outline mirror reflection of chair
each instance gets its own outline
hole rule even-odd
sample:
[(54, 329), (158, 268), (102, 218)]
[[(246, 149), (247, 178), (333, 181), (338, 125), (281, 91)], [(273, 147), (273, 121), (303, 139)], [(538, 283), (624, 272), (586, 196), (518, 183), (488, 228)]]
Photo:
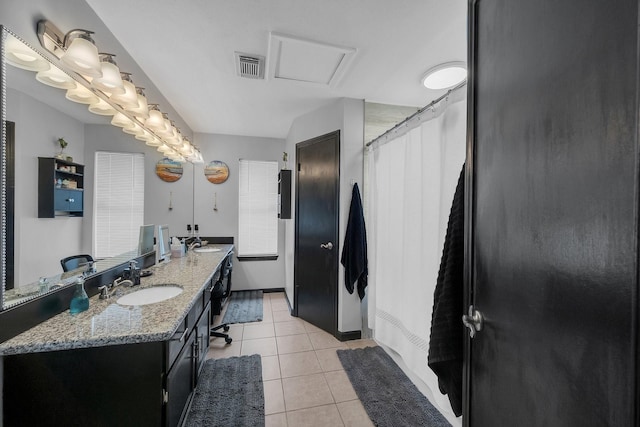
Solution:
[[(213, 316), (221, 314), (222, 308), (230, 295), (231, 291), (232, 252), (224, 259), (220, 269), (220, 276), (213, 289), (211, 298), (212, 304), (212, 325), (213, 323)], [(229, 344), (232, 342), (232, 338), (226, 333), (219, 332), (217, 331), (222, 328), (225, 332), (229, 332), (229, 324), (224, 323), (210, 328), (210, 336), (224, 338), (226, 343)]]
[(84, 266), (95, 261), (92, 256), (85, 254), (80, 255), (75, 255), (64, 258), (60, 262), (64, 272), (74, 270)]

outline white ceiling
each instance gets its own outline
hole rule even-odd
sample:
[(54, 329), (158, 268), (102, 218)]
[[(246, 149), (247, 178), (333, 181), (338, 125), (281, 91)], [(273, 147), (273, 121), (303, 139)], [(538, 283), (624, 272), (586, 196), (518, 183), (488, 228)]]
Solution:
[[(294, 119), (341, 97), (350, 97), (378, 103), (422, 107), (444, 92), (423, 88), (419, 82), (426, 70), (440, 63), (457, 60), (466, 61), (466, 0), (135, 0), (87, 0), (87, 2), (191, 128), (195, 132), (285, 138)], [(265, 80), (239, 78), (235, 72), (234, 52), (262, 55), (268, 59), (271, 32), (357, 50), (343, 73), (329, 85), (272, 78), (267, 70)]]

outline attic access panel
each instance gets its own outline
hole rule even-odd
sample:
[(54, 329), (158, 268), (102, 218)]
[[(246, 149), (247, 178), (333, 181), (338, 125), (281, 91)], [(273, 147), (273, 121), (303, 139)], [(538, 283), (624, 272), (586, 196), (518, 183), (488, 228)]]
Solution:
[(270, 33), (269, 62), (269, 78), (295, 81), (321, 85), (334, 86), (346, 72), (357, 50), (354, 48), (338, 46), (276, 33)]

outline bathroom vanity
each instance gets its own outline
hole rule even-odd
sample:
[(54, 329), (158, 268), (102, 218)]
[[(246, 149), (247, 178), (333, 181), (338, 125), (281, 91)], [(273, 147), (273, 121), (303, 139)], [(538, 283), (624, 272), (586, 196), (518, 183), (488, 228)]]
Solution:
[(183, 420), (208, 349), (212, 288), (219, 278), (222, 261), (232, 254), (233, 245), (213, 245), (219, 252), (189, 253), (185, 257), (173, 259), (169, 263), (151, 268), (153, 275), (143, 278), (140, 286), (122, 289), (122, 295), (151, 287), (176, 285), (183, 289), (180, 294), (164, 301), (143, 305), (122, 305), (117, 303), (118, 295), (104, 301), (95, 296), (91, 298), (89, 310), (73, 317), (66, 311), (1, 344), (0, 349), (4, 365), (4, 391), (3, 399), (4, 425), (161, 426), (177, 426)]

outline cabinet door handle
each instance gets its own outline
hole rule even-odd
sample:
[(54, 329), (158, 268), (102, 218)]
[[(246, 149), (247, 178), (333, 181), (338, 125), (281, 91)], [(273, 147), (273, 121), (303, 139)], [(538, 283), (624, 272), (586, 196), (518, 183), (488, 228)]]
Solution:
[(181, 342), (183, 341), (189, 331), (189, 329), (185, 329), (184, 333), (182, 335), (179, 340)]
[(74, 203), (75, 200), (72, 198), (68, 198), (70, 199), (66, 199), (67, 202)]

